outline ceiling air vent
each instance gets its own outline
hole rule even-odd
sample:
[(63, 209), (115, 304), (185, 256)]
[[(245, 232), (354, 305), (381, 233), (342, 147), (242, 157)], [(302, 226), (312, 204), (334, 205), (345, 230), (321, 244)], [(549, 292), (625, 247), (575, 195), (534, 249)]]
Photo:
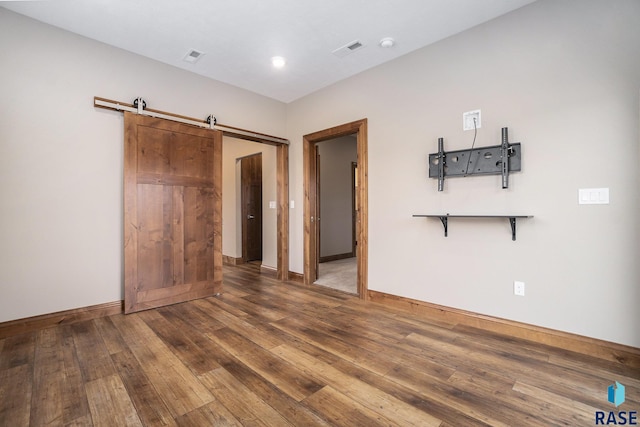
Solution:
[(190, 63), (196, 63), (204, 54), (203, 52), (195, 50), (196, 49), (190, 49), (184, 57), (183, 60)]
[(337, 57), (342, 58), (355, 51), (365, 46), (360, 42), (361, 41), (355, 40), (339, 48), (334, 50), (332, 53), (337, 56)]

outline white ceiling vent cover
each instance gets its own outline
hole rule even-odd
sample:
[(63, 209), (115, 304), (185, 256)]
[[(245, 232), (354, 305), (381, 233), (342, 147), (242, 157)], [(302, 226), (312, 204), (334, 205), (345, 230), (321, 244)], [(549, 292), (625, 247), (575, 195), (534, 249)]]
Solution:
[(353, 52), (365, 46), (360, 42), (361, 41), (355, 40), (351, 42), (339, 48), (338, 48), (331, 52), (336, 56), (340, 58), (343, 58)]
[(202, 52), (194, 49), (190, 49), (184, 57), (183, 60), (190, 63), (195, 63), (205, 54)]

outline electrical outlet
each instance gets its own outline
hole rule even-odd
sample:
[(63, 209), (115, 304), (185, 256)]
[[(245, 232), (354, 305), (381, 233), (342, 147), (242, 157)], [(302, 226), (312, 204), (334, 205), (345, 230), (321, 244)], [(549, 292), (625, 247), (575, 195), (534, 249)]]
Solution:
[[(481, 128), (481, 110), (476, 110), (463, 113), (463, 129), (464, 131), (477, 129)], [(473, 123), (475, 119), (475, 124)]]
[(525, 283), (520, 281), (514, 281), (514, 295), (521, 296), (525, 296)]

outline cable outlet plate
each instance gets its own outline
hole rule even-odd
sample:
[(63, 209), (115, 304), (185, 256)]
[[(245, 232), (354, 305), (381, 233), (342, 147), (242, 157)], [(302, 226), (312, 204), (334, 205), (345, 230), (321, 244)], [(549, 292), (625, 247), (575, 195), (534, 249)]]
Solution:
[[(463, 129), (464, 131), (477, 129), (481, 128), (481, 110), (474, 110), (467, 112), (463, 113)], [(475, 120), (475, 127), (474, 124), (474, 118)]]
[(514, 295), (521, 296), (525, 296), (525, 283), (520, 281), (514, 281)]

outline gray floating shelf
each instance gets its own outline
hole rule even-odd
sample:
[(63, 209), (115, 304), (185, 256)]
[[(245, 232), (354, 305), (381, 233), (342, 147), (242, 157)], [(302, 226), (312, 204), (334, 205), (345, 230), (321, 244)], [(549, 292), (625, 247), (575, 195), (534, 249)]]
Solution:
[(439, 214), (416, 214), (412, 216), (415, 217), (438, 218), (442, 223), (444, 228), (444, 232), (445, 238), (448, 234), (448, 218), (478, 218), (482, 219), (495, 218), (508, 218), (509, 220), (512, 232), (512, 240), (515, 241), (516, 239), (516, 220), (519, 219), (533, 218), (533, 215), (461, 215)]

